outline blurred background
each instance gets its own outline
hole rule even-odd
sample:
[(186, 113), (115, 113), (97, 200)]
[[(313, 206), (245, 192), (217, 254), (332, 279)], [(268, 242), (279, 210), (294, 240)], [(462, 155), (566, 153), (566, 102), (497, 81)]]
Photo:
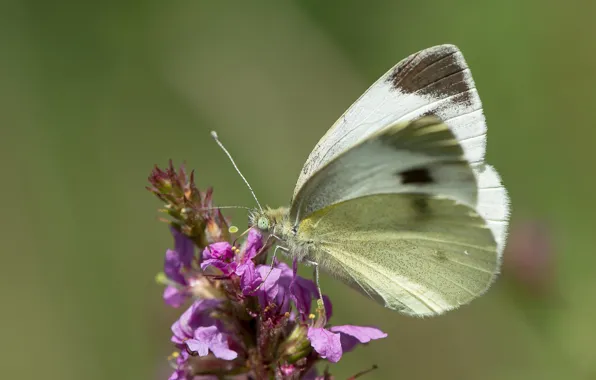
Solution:
[[(330, 370), (341, 380), (376, 363), (380, 368), (365, 378), (388, 379), (596, 379), (596, 255), (594, 249), (596, 131), (593, 115), (596, 99), (595, 2), (577, 0), (546, 2), (541, 0), (379, 1), (157, 1), (51, 2), (40, 0), (3, 0), (0, 6), (0, 161), (2, 208), (0, 284), (3, 318), (0, 327), (0, 379), (165, 379), (168, 375), (166, 356), (172, 352), (169, 327), (180, 312), (166, 307), (153, 276), (162, 269), (164, 251), (173, 244), (166, 225), (157, 221), (158, 201), (143, 188), (154, 164), (165, 166), (170, 158), (196, 171), (199, 187), (214, 186), (217, 205), (253, 205), (253, 199), (209, 134), (215, 128), (263, 202), (273, 206), (287, 205), (303, 162), (318, 139), (361, 93), (392, 65), (413, 52), (441, 43), (455, 43), (462, 49), (477, 81), (489, 127), (488, 161), (499, 169), (513, 201), (512, 225), (503, 276), (487, 294), (467, 307), (435, 319), (409, 319), (381, 307), (326, 276), (321, 286), (334, 299), (334, 324), (375, 324), (390, 334), (388, 338), (352, 352)], [(227, 213), (240, 228), (246, 225), (246, 213)]]

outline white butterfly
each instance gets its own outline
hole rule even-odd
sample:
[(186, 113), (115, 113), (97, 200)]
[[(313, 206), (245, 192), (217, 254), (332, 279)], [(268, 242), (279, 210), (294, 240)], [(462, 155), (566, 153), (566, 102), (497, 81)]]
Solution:
[(506, 237), (509, 209), (508, 196), (495, 169), (484, 163), (487, 130), (480, 100), (469, 69), (460, 51), (454, 45), (440, 45), (418, 52), (401, 61), (378, 80), (348, 109), (321, 139), (309, 156), (298, 179), (290, 208), (253, 210), (250, 224), (278, 239), (278, 246), (292, 257), (319, 267), (391, 309), (407, 314), (421, 316), (435, 315), (467, 303), (485, 292), (498, 273)]

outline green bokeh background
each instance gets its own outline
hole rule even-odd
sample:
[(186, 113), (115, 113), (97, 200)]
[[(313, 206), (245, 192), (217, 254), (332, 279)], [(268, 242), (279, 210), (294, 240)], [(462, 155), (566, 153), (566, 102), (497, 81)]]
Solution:
[[(439, 43), (455, 43), (463, 50), (481, 93), (490, 130), (488, 160), (498, 168), (513, 200), (513, 222), (534, 218), (548, 222), (556, 256), (556, 291), (544, 298), (528, 297), (506, 274), (487, 295), (469, 306), (435, 319), (411, 319), (382, 308), (331, 279), (323, 278), (323, 288), (335, 302), (334, 323), (375, 324), (389, 333), (389, 337), (347, 355), (332, 371), (340, 380), (375, 363), (381, 368), (366, 378), (394, 379), (596, 379), (596, 257), (594, 253), (595, 159), (596, 53), (594, 49), (596, 2), (576, 0), (426, 1), (132, 1), (77, 2), (5, 0), (0, 4), (0, 150), (2, 210), (0, 284), (2, 307), (0, 330), (0, 379), (166, 379), (166, 356), (171, 352), (169, 327), (179, 313), (165, 307), (154, 277), (172, 240), (165, 225), (157, 221), (157, 200), (143, 188), (153, 164), (166, 165), (168, 158), (196, 169), (199, 186), (214, 185), (217, 204), (255, 204), (228, 161), (209, 137), (209, 130), (216, 129), (262, 201), (276, 207), (288, 203), (298, 173), (311, 148), (340, 114), (384, 71), (410, 53)], [(241, 228), (247, 223), (245, 213), (228, 213)]]

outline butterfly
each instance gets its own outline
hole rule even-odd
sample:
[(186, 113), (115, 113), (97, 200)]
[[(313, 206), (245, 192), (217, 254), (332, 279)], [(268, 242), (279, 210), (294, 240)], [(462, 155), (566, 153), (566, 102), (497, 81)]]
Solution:
[(390, 309), (412, 316), (437, 315), (465, 304), (484, 293), (497, 277), (506, 240), (509, 212), (508, 194), (496, 170), (484, 162), (487, 129), (481, 103), (469, 69), (460, 50), (454, 45), (440, 45), (420, 51), (399, 62), (371, 86), (337, 121), (321, 139), (310, 154), (298, 178), (290, 206), (276, 209), (258, 207), (251, 212), (249, 225), (276, 239), (277, 247), (295, 260), (315, 266), (318, 284), (318, 267)]

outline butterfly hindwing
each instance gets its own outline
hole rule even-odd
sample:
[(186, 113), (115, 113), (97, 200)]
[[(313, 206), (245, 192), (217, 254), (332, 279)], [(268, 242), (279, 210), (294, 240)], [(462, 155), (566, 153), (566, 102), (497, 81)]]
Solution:
[(492, 283), (498, 271), (499, 261), (496, 251), (496, 244), (490, 231), (483, 219), (469, 207), (448, 199), (418, 194), (386, 194), (364, 197), (329, 206), (312, 214), (300, 223), (297, 238), (301, 241), (311, 241), (313, 246), (312, 255), (309, 259), (318, 263), (323, 269), (389, 308), (411, 315), (422, 316), (436, 315), (464, 304), (481, 295)]
[(474, 171), (477, 178), (478, 190), (478, 199), (476, 209), (480, 216), (484, 218), (492, 232), (497, 243), (499, 257), (502, 255), (507, 236), (507, 230), (509, 218), (509, 199), (507, 191), (502, 184), (500, 177), (495, 169), (491, 165), (485, 164), (474, 166)]

